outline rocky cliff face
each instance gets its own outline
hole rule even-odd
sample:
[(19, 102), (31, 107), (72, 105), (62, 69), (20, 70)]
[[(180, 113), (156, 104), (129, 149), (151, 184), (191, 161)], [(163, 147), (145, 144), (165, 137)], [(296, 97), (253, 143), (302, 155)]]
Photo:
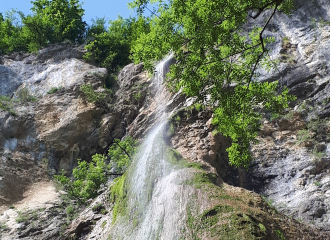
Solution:
[(329, 210), (329, 155), (329, 103), (330, 93), (329, 76), (330, 16), (330, 5), (328, 1), (298, 1), (296, 11), (290, 16), (278, 14), (269, 28), (267, 35), (276, 37), (276, 41), (272, 48), (271, 56), (275, 59), (279, 59), (280, 63), (277, 69), (270, 73), (261, 72), (263, 81), (271, 81), (278, 78), (280, 86), (286, 86), (290, 89), (289, 93), (296, 95), (297, 99), (283, 115), (271, 120), (271, 115), (264, 119), (263, 128), (260, 134), (260, 143), (252, 147), (255, 159), (248, 173), (249, 177), (245, 177), (245, 186), (256, 191), (270, 199), (278, 209), (295, 218), (314, 225), (325, 231), (330, 231)]
[[(51, 46), (35, 54), (16, 54), (0, 57), (0, 94), (18, 99), (22, 90), (36, 97), (36, 101), (25, 102), (11, 101), (9, 111), (0, 109), (0, 205), (6, 212), (0, 217), (2, 239), (62, 239), (76, 236), (80, 239), (107, 239), (116, 229), (111, 225), (113, 205), (108, 201), (109, 188), (103, 193), (72, 222), (73, 216), (65, 215), (60, 209), (67, 209), (75, 203), (56, 196), (29, 210), (19, 207), (18, 202), (27, 199), (26, 193), (34, 190), (37, 182), (44, 183), (44, 192), (51, 176), (63, 168), (68, 172), (76, 165), (78, 158), (89, 160), (93, 154), (106, 152), (114, 139), (129, 135), (141, 140), (148, 134), (160, 114), (159, 103), (154, 101), (154, 95), (163, 95), (162, 110), (173, 116), (165, 126), (164, 140), (168, 147), (175, 149), (190, 163), (198, 163), (206, 173), (213, 176), (214, 184), (223, 188), (195, 188), (190, 180), (201, 170), (187, 168), (174, 173), (166, 188), (171, 188), (178, 196), (182, 196), (181, 215), (187, 219), (181, 223), (186, 240), (198, 236), (204, 239), (219, 239), (219, 234), (224, 236), (228, 222), (238, 223), (237, 229), (250, 229), (245, 236), (250, 239), (254, 236), (263, 239), (281, 239), (281, 235), (275, 232), (280, 229), (287, 239), (330, 239), (327, 234), (330, 230), (329, 174), (330, 160), (329, 87), (330, 5), (326, 0), (303, 1), (296, 2), (297, 8), (290, 17), (278, 12), (265, 34), (276, 38), (269, 55), (275, 60), (279, 60), (278, 67), (271, 72), (260, 70), (261, 81), (279, 80), (279, 85), (288, 87), (298, 98), (282, 116), (272, 116), (265, 111), (258, 144), (250, 146), (255, 158), (248, 172), (243, 169), (235, 169), (229, 166), (225, 150), (229, 145), (229, 140), (213, 131), (211, 109), (194, 105), (194, 99), (187, 99), (179, 93), (173, 96), (164, 88), (160, 88), (143, 69), (143, 64), (126, 66), (119, 74), (111, 94), (102, 87), (109, 80), (106, 69), (96, 67), (82, 60), (83, 48), (63, 44)], [(96, 104), (88, 102), (79, 87), (85, 84), (90, 84), (96, 92), (108, 93), (105, 100)], [(6, 210), (12, 203), (19, 211), (28, 213), (29, 219), (18, 223), (14, 221), (20, 216), (13, 210)], [(161, 188), (155, 187), (155, 199), (163, 199)], [(258, 194), (264, 196), (277, 210), (268, 205)], [(47, 94), (53, 87), (58, 89), (55, 93)], [(166, 239), (168, 231), (160, 239)], [(159, 178), (158, 185), (165, 181)], [(66, 229), (67, 222), (72, 223)], [(199, 229), (208, 229), (204, 233)], [(321, 229), (322, 233), (314, 227)]]

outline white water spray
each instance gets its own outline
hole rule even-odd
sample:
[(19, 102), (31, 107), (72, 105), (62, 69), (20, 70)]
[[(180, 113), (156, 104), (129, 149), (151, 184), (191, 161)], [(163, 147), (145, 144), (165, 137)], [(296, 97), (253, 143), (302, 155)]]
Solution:
[(164, 87), (164, 81), (165, 77), (168, 72), (173, 56), (169, 55), (156, 65), (153, 81), (157, 88), (156, 95), (154, 100), (157, 105), (157, 123), (150, 131), (140, 148), (141, 149), (136, 156), (131, 165), (127, 177), (129, 186), (128, 197), (128, 219), (123, 217), (118, 222), (113, 230), (112, 235), (117, 239), (136, 239), (140, 240), (171, 239), (179, 239), (182, 224), (187, 203), (190, 194), (184, 186), (179, 183), (185, 180), (185, 169), (178, 169), (167, 160), (169, 148), (165, 143), (163, 137), (164, 128), (166, 124), (167, 118), (165, 111), (166, 104)]

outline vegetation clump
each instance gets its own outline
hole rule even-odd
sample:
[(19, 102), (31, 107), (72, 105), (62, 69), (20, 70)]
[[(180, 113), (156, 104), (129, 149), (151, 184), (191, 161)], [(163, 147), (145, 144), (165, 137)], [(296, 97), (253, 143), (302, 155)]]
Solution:
[(55, 179), (61, 184), (68, 193), (68, 195), (72, 198), (78, 199), (81, 202), (86, 202), (88, 199), (96, 197), (98, 195), (98, 191), (102, 185), (106, 184), (108, 179), (108, 175), (111, 175), (110, 170), (113, 166), (117, 167), (119, 174), (126, 170), (130, 162), (131, 158), (136, 150), (136, 146), (137, 142), (130, 137), (129, 137), (122, 141), (115, 139), (116, 143), (109, 150), (108, 156), (110, 157), (112, 163), (106, 165), (106, 155), (96, 154), (92, 156), (92, 161), (88, 163), (88, 162), (78, 159), (78, 166), (73, 169), (72, 175), (72, 179), (66, 176), (63, 170), (60, 175), (54, 175)]
[(144, 33), (149, 32), (149, 19), (141, 17), (137, 18), (131, 18), (125, 19), (119, 16), (117, 20), (109, 21), (109, 26), (107, 30), (104, 23), (106, 23), (104, 18), (98, 18), (87, 31), (87, 44), (85, 48), (89, 51), (84, 55), (84, 59), (95, 61), (99, 66), (107, 68), (110, 73), (115, 73), (122, 67), (130, 63), (131, 62), (130, 58), (131, 44), (137, 39), (139, 35)]
[[(276, 82), (269, 83), (265, 82), (261, 83), (257, 80), (259, 76), (257, 69), (263, 67), (269, 70), (274, 67), (274, 63), (267, 55), (267, 47), (274, 42), (274, 38), (264, 37), (264, 32), (278, 9), (288, 14), (293, 6), (293, 0), (267, 1), (233, 1), (229, 2), (225, 0), (199, 1), (192, 0), (186, 1), (174, 0), (169, 3), (157, 0), (158, 6), (157, 14), (153, 11), (150, 27), (150, 33), (142, 34), (133, 44), (132, 51), (135, 62), (143, 61), (146, 68), (152, 71), (154, 62), (163, 58), (168, 52), (172, 52), (177, 62), (171, 66), (168, 83), (171, 88), (176, 91), (182, 89), (183, 93), (190, 97), (196, 97), (200, 100), (210, 99), (209, 104), (215, 106), (214, 111), (213, 123), (222, 134), (231, 138), (232, 144), (227, 150), (229, 155), (230, 165), (248, 167), (252, 157), (249, 148), (250, 143), (256, 140), (257, 134), (260, 129), (262, 116), (254, 107), (261, 105), (267, 110), (278, 113), (288, 106), (288, 102), (295, 99), (293, 96), (288, 95), (288, 88), (279, 89)], [(258, 18), (265, 9), (272, 9), (267, 16), (265, 24), (261, 26), (255, 26), (248, 34), (242, 35), (242, 28), (249, 18)], [(140, 14), (147, 8), (149, 2), (156, 2), (147, 0), (136, 0), (131, 4)], [(195, 14), (195, 9), (199, 10)]]
[(6, 96), (1, 95), (0, 98), (0, 109), (2, 109), (6, 111), (7, 111), (13, 115), (16, 115), (15, 111), (13, 110), (13, 106), (11, 98), (10, 98)]
[(20, 88), (17, 92), (17, 100), (21, 102), (30, 102), (37, 101), (38, 99), (38, 98), (32, 95), (31, 94), (29, 90), (27, 89), (29, 88), (24, 87), (22, 88)]
[(127, 193), (128, 193), (127, 188), (128, 186), (126, 181), (127, 177), (127, 176), (126, 172), (124, 175), (116, 179), (114, 184), (111, 188), (111, 191), (109, 197), (110, 203), (111, 201), (114, 205), (113, 212), (113, 218), (112, 222), (114, 223), (119, 215), (125, 215), (127, 208), (127, 202), (128, 198)]
[(14, 51), (19, 52), (34, 52), (50, 43), (57, 43), (66, 40), (74, 42), (83, 42), (86, 24), (82, 19), (84, 12), (78, 0), (54, 0), (50, 1), (40, 0), (31, 1), (32, 5), (32, 14), (26, 16), (20, 11), (11, 10), (4, 15), (0, 13), (0, 36), (1, 34), (0, 44), (1, 54), (7, 54)]
[(84, 95), (88, 102), (93, 103), (97, 103), (101, 101), (106, 97), (106, 93), (102, 92), (103, 93), (97, 93), (93, 88), (91, 84), (85, 84), (80, 87), (80, 90)]
[(60, 87), (53, 87), (46, 93), (49, 94), (53, 94), (57, 92), (58, 90), (62, 89), (62, 86), (58, 86)]

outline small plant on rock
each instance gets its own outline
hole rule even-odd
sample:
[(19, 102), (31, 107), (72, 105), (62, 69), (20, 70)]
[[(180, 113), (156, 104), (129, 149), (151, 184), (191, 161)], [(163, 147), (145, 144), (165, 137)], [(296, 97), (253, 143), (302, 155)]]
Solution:
[(325, 153), (321, 151), (319, 151), (314, 147), (312, 154), (314, 159), (314, 160), (318, 161), (322, 159), (325, 155)]
[(21, 89), (17, 91), (17, 97), (20, 102), (29, 102), (36, 101), (39, 99), (36, 97), (31, 95), (28, 89), (29, 88), (24, 87), (22, 88)]
[(302, 129), (304, 130), (299, 130), (297, 133), (297, 140), (296, 144), (299, 144), (297, 145), (307, 142), (311, 142), (314, 140), (312, 139), (313, 135), (312, 132), (308, 131), (310, 130)]
[(140, 91), (137, 93), (133, 94), (133, 98), (134, 97), (136, 101), (140, 101), (139, 100), (141, 97), (141, 92)]
[(285, 240), (284, 234), (279, 230), (274, 230), (275, 234), (280, 238), (278, 239)]
[(52, 87), (47, 93), (47, 94), (51, 94), (55, 93), (59, 90), (62, 89), (62, 86), (57, 87), (59, 88), (55, 87)]
[(85, 84), (80, 87), (80, 91), (83, 93), (86, 98), (88, 102), (92, 103), (96, 103), (101, 101), (106, 97), (106, 93), (99, 93), (95, 92), (91, 84)]

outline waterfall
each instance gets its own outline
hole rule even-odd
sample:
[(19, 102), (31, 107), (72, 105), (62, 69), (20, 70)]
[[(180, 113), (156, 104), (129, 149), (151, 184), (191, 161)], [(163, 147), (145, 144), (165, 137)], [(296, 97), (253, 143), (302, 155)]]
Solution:
[(178, 239), (181, 231), (179, 223), (183, 221), (184, 217), (185, 207), (188, 197), (183, 201), (178, 196), (183, 195), (182, 185), (177, 184), (184, 181), (185, 169), (179, 169), (169, 161), (169, 148), (163, 140), (163, 134), (167, 119), (165, 111), (166, 102), (163, 98), (164, 83), (164, 79), (169, 69), (173, 57), (169, 55), (156, 65), (155, 72), (153, 80), (157, 90), (154, 101), (157, 103), (157, 115), (156, 124), (148, 133), (133, 161), (127, 173), (127, 182), (129, 186), (128, 195), (128, 215), (117, 220), (115, 226), (112, 230), (112, 239), (137, 239), (141, 240), (168, 239)]

